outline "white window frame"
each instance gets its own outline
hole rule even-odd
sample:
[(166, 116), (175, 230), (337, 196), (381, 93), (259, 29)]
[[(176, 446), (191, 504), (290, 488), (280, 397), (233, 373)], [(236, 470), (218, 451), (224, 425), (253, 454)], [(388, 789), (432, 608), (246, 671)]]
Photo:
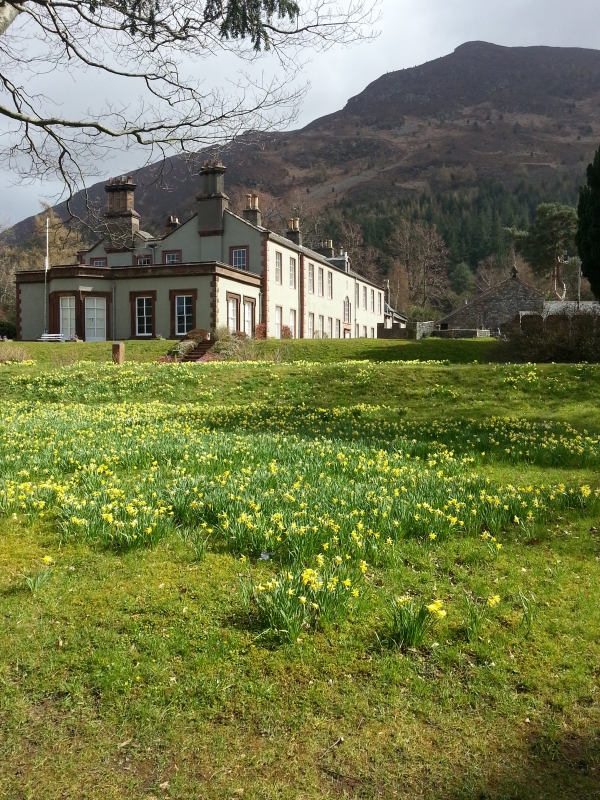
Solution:
[(243, 328), (245, 334), (250, 338), (252, 338), (253, 332), (252, 327), (254, 308), (254, 304), (248, 301), (244, 301), (243, 306), (244, 315)]
[(165, 265), (170, 265), (177, 264), (181, 263), (181, 257), (180, 253), (176, 252), (176, 253), (171, 252), (165, 254)]
[(363, 285), (363, 309), (367, 311), (367, 287)]
[(281, 339), (282, 315), (282, 306), (275, 306), (275, 339)]
[(238, 318), (239, 309), (238, 308), (238, 300), (234, 297), (229, 297), (227, 300), (227, 325), (231, 334), (237, 332)]
[[(76, 334), (76, 312), (75, 295), (69, 295), (67, 296), (61, 296), (59, 305), (60, 311), (60, 332), (63, 338), (66, 339), (74, 338)], [(66, 312), (68, 312), (68, 330), (64, 324), (65, 316), (67, 316)]]
[(324, 296), (324, 272), (323, 268), (318, 268), (318, 279), (317, 284), (318, 294), (319, 298)]
[(308, 338), (312, 339), (314, 336), (314, 313), (311, 312), (308, 314), (307, 333)]
[(372, 326), (371, 329), (371, 338), (375, 338), (375, 330)]
[(363, 338), (368, 338), (368, 334), (367, 327), (366, 325), (363, 325)]
[(275, 257), (275, 283), (282, 285), (282, 253), (277, 251), (276, 250)]
[(344, 324), (351, 324), (351, 304), (347, 295), (344, 300), (343, 307), (343, 316)]
[[(137, 337), (151, 337), (153, 324), (152, 316), (153, 306), (153, 298), (150, 296), (138, 296), (135, 298), (136, 308), (136, 323), (135, 328)], [(142, 327), (144, 329), (140, 332), (140, 322), (143, 321)], [(140, 309), (140, 301), (143, 301), (143, 308)], [(142, 309), (143, 313), (139, 313)]]
[(358, 309), (360, 308), (360, 287), (358, 283), (357, 283), (355, 287), (355, 308)]
[(294, 289), (296, 288), (296, 260), (294, 257), (290, 257), (290, 283), (289, 288)]
[[(242, 247), (237, 248), (233, 247), (231, 253), (232, 251), (232, 266), (243, 271), (248, 271), (249, 267), (248, 262), (248, 252), (246, 248)], [(240, 255), (243, 254), (243, 257)]]
[(360, 338), (360, 327), (358, 323), (355, 323), (355, 338)]
[(331, 300), (332, 298), (333, 300), (333, 276), (331, 271), (328, 271), (327, 276), (327, 298)]
[(381, 292), (378, 292), (378, 314), (381, 315), (382, 311), (382, 296)]
[(370, 309), (371, 313), (375, 313), (375, 290), (371, 288), (370, 301)]
[(318, 319), (318, 334), (319, 338), (323, 338), (324, 328), (324, 316), (319, 314)]
[(328, 338), (333, 338), (333, 318), (329, 317), (328, 316), (328, 321), (327, 326), (328, 330), (327, 332), (328, 334)]
[(309, 263), (308, 268), (308, 292), (314, 295), (314, 264)]
[(289, 322), (289, 326), (291, 333), (292, 338), (296, 338), (296, 309), (290, 309)]
[(335, 323), (335, 338), (341, 338), (341, 320), (336, 318)]
[[(175, 324), (175, 336), (185, 336), (193, 326), (193, 295), (175, 295), (174, 302)], [(179, 300), (183, 300), (183, 313), (179, 313)], [(180, 326), (180, 318), (183, 318), (183, 326)], [(188, 315), (189, 317), (189, 328), (188, 325)], [(188, 312), (188, 304), (189, 306), (189, 315)], [(189, 300), (189, 304), (185, 301)]]

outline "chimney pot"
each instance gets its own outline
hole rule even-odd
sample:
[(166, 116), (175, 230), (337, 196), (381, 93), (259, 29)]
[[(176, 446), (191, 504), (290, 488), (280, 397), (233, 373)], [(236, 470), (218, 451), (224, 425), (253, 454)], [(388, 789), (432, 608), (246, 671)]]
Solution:
[(252, 195), (248, 193), (247, 195), (246, 193), (246, 209), (251, 209), (252, 207)]
[(253, 193), (251, 198), (252, 200), (252, 208), (254, 209), (258, 209), (259, 207), (259, 198), (258, 194)]

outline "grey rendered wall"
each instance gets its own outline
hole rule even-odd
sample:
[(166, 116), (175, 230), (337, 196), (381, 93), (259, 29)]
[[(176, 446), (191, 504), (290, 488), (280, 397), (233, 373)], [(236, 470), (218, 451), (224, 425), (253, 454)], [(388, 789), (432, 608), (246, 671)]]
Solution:
[(38, 339), (43, 332), (44, 304), (44, 283), (27, 283), (25, 284), (19, 284), (17, 288), (20, 289), (21, 311), (21, 338), (26, 341)]

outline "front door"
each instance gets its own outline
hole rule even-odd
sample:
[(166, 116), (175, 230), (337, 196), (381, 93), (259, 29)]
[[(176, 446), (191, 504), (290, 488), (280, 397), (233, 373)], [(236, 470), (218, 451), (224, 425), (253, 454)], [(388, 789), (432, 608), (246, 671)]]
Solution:
[(100, 297), (85, 297), (85, 340), (89, 342), (106, 341), (106, 298)]

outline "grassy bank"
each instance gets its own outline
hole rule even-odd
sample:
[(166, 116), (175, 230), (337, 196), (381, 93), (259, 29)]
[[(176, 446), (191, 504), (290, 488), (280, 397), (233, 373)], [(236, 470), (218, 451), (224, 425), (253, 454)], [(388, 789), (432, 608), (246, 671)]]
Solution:
[[(0, 764), (0, 797), (15, 798), (284, 798), (554, 799), (598, 796), (600, 561), (598, 474), (600, 464), (599, 367), (470, 364), (338, 363), (317, 364), (129, 366), (1, 367), (0, 380), (6, 402), (0, 411)], [(420, 642), (404, 643), (390, 609), (422, 609), (429, 627)]]

